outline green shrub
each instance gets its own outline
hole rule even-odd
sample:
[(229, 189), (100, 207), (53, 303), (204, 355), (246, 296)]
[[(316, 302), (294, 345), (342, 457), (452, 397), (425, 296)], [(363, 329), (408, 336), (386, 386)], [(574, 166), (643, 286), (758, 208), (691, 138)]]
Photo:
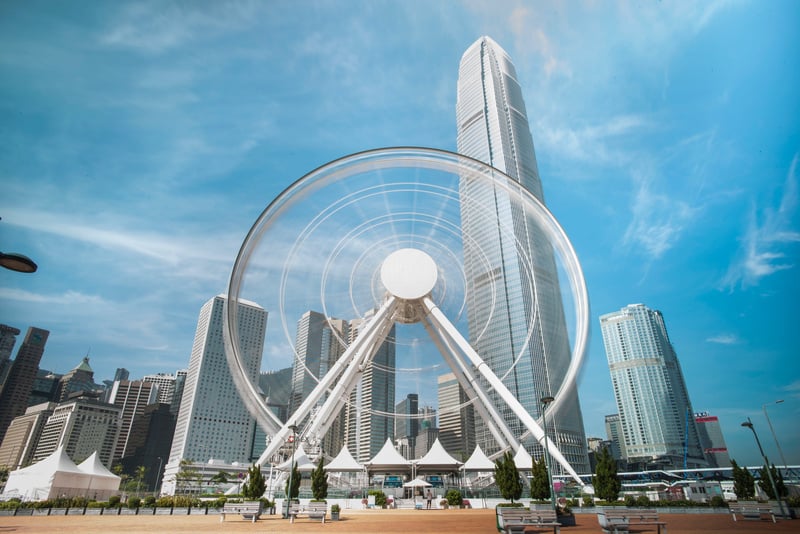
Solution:
[(156, 502), (156, 498), (152, 495), (148, 495), (144, 500), (144, 506), (148, 507), (152, 507), (154, 506)]
[(161, 496), (156, 502), (157, 507), (172, 507), (174, 503), (174, 500), (172, 496)]
[(590, 495), (584, 495), (582, 498), (584, 508), (585, 507), (593, 507), (594, 505), (594, 498)]
[(524, 504), (520, 502), (500, 502), (502, 503), (498, 503), (496, 507), (507, 507), (520, 508), (524, 508)]
[(712, 507), (716, 507), (720, 508), (723, 507), (727, 507), (727, 503), (723, 497), (719, 495), (715, 495), (710, 499), (709, 504)]
[(636, 504), (636, 499), (634, 496), (630, 495), (626, 495), (624, 498), (624, 505), (627, 507), (634, 507)]
[(636, 506), (641, 507), (649, 507), (651, 503), (650, 499), (645, 495), (641, 495), (636, 498)]
[(128, 508), (132, 509), (139, 508), (141, 504), (141, 499), (138, 497), (131, 497), (130, 499), (129, 497), (127, 504)]
[(451, 489), (447, 491), (445, 497), (447, 502), (449, 506), (456, 506), (460, 507), (462, 503), (463, 499), (460, 491), (456, 489)]
[(387, 503), (387, 498), (385, 493), (381, 491), (377, 490), (369, 490), (368, 495), (375, 495), (375, 505), (379, 507), (384, 507)]
[(121, 499), (119, 495), (113, 495), (109, 497), (108, 503), (109, 507), (115, 507), (119, 506)]

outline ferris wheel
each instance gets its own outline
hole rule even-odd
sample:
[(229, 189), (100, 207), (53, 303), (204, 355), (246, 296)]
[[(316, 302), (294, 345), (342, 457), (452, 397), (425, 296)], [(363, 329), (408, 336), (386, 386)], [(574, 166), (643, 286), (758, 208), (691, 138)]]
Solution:
[[(492, 312), (483, 323), (467, 326), (470, 309), (467, 298), (472, 284), (465, 273), (464, 248), (490, 271), (492, 267), (489, 253), (462, 231), (463, 203), (470, 202), (470, 216), (491, 215), (496, 206), (469, 197), (471, 190), (490, 190), (511, 200), (513, 209), (549, 241), (569, 290), (564, 308), (573, 312), (571, 359), (548, 411), (556, 414), (566, 391), (573, 387), (586, 350), (589, 320), (588, 298), (583, 275), (572, 246), (555, 218), (534, 196), (505, 174), (479, 161), (450, 152), (423, 148), (389, 148), (362, 152), (333, 161), (299, 179), (274, 199), (258, 217), (241, 246), (230, 279), (224, 325), (226, 354), (234, 381), (249, 411), (271, 438), (258, 463), (264, 464), (300, 426), (299, 437), (320, 441), (351, 397), (366, 369), (378, 365), (373, 358), (383, 344), (393, 343), (398, 356), (395, 366), (381, 368), (403, 383), (418, 383), (441, 369), (451, 371), (501, 449), (518, 449), (521, 437), (510, 430), (501, 413), (511, 411), (528, 432), (581, 486), (583, 482), (553, 441), (547, 440), (540, 424), (509, 390), (504, 380), (520, 361), (521, 354), (512, 354), (510, 367), (496, 372), (474, 345), (490, 327)], [(269, 311), (272, 330), (266, 340), (272, 344), (264, 352), (266, 358), (290, 358), (293, 366), (306, 366), (295, 345), (294, 326), (304, 310), (319, 310), (344, 351), (323, 374), (304, 368), (317, 384), (283, 424), (268, 406), (245, 369), (235, 302), (254, 301)], [(335, 323), (340, 318), (359, 318), (358, 335), (348, 338)], [(523, 276), (533, 277), (533, 258), (521, 243), (518, 252)], [(496, 280), (488, 278), (489, 295), (497, 294)], [(500, 306), (499, 298), (490, 295), (486, 306)], [(522, 302), (534, 302), (534, 296), (520, 295)], [(529, 327), (526, 340), (537, 334)], [(512, 228), (498, 228), (512, 236)]]

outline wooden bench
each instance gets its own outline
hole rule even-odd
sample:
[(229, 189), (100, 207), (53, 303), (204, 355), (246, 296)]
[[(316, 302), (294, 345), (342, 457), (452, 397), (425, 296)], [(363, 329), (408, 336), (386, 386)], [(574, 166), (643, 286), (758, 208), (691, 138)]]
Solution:
[(522, 533), (530, 531), (552, 530), (555, 534), (559, 534), (561, 525), (557, 522), (555, 510), (531, 510), (526, 508), (502, 507), (497, 507), (497, 520), (498, 530), (507, 534), (511, 534)]
[(299, 515), (305, 515), (310, 519), (320, 519), (324, 525), (327, 513), (327, 502), (311, 502), (302, 510), (299, 505), (293, 503), (289, 511), (290, 523), (293, 523), (295, 518)]
[(220, 522), (224, 521), (227, 514), (241, 514), (243, 519), (250, 519), (254, 524), (260, 516), (262, 512), (262, 503), (258, 501), (253, 502), (235, 503), (226, 503), (223, 508), (220, 514)]
[(620, 508), (608, 508), (598, 512), (598, 520), (601, 527), (604, 532), (617, 534), (621, 532), (628, 532), (631, 526), (640, 527), (654, 527), (659, 534), (667, 532), (666, 523), (659, 520), (657, 511), (650, 509), (635, 509), (618, 507)]
[(765, 516), (769, 516), (775, 524), (776, 520), (772, 506), (767, 503), (761, 503), (754, 501), (742, 501), (735, 503), (729, 503), (729, 509), (735, 522), (737, 519), (737, 514), (741, 515), (744, 519), (751, 519), (760, 520)]

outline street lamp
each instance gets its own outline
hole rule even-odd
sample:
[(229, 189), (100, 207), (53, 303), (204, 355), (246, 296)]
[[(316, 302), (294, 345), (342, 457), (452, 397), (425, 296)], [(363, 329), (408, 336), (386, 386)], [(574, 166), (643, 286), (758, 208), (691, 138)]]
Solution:
[(746, 422), (741, 423), (741, 427), (747, 427), (752, 431), (761, 455), (765, 463), (765, 467), (769, 481), (775, 496), (778, 502), (779, 508), (782, 516), (787, 517), (784, 512), (783, 503), (778, 493), (776, 485), (771, 473), (770, 465), (767, 456), (765, 455), (759, 439), (749, 416)]
[(545, 396), (540, 399), (543, 405), (542, 413), (544, 436), (544, 451), (547, 467), (548, 483), (550, 491), (550, 497), (553, 510), (556, 511), (556, 505), (554, 488), (552, 478), (551, 462), (548, 448), (547, 435), (546, 408), (549, 404), (554, 401), (554, 397), (550, 396)]
[(16, 253), (6, 253), (0, 252), (0, 266), (10, 270), (25, 273), (32, 273), (36, 271), (38, 267), (36, 263), (26, 256)]
[[(767, 408), (768, 404), (764, 404), (762, 407), (763, 411), (778, 450), (785, 470), (788, 466), (784, 456), (773, 427), (770, 420), (767, 412)], [(769, 404), (781, 404), (785, 400), (781, 399)]]
[(288, 479), (287, 491), (286, 518), (290, 517), (290, 514), (292, 487), (294, 468), (294, 462), (296, 443), (296, 437), (297, 425), (292, 425), (288, 427), (292, 432), (291, 440), (292, 444), (292, 452), (290, 464), (289, 481)]

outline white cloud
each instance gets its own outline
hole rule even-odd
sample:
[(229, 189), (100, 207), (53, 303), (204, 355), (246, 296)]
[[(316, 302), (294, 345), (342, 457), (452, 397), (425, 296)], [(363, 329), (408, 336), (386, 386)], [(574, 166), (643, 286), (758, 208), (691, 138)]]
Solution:
[(737, 344), (741, 342), (739, 338), (734, 334), (720, 334), (713, 336), (706, 339), (707, 342), (726, 345), (732, 345)]
[(795, 264), (788, 258), (787, 249), (800, 242), (800, 232), (794, 230), (791, 226), (798, 202), (797, 177), (798, 158), (800, 154), (795, 154), (785, 180), (780, 201), (777, 209), (768, 206), (760, 208), (754, 205), (750, 211), (748, 225), (741, 239), (742, 245), (738, 257), (729, 270), (723, 282), (724, 286), (731, 289), (738, 284), (743, 288), (758, 285), (760, 280), (777, 272), (794, 268)]

